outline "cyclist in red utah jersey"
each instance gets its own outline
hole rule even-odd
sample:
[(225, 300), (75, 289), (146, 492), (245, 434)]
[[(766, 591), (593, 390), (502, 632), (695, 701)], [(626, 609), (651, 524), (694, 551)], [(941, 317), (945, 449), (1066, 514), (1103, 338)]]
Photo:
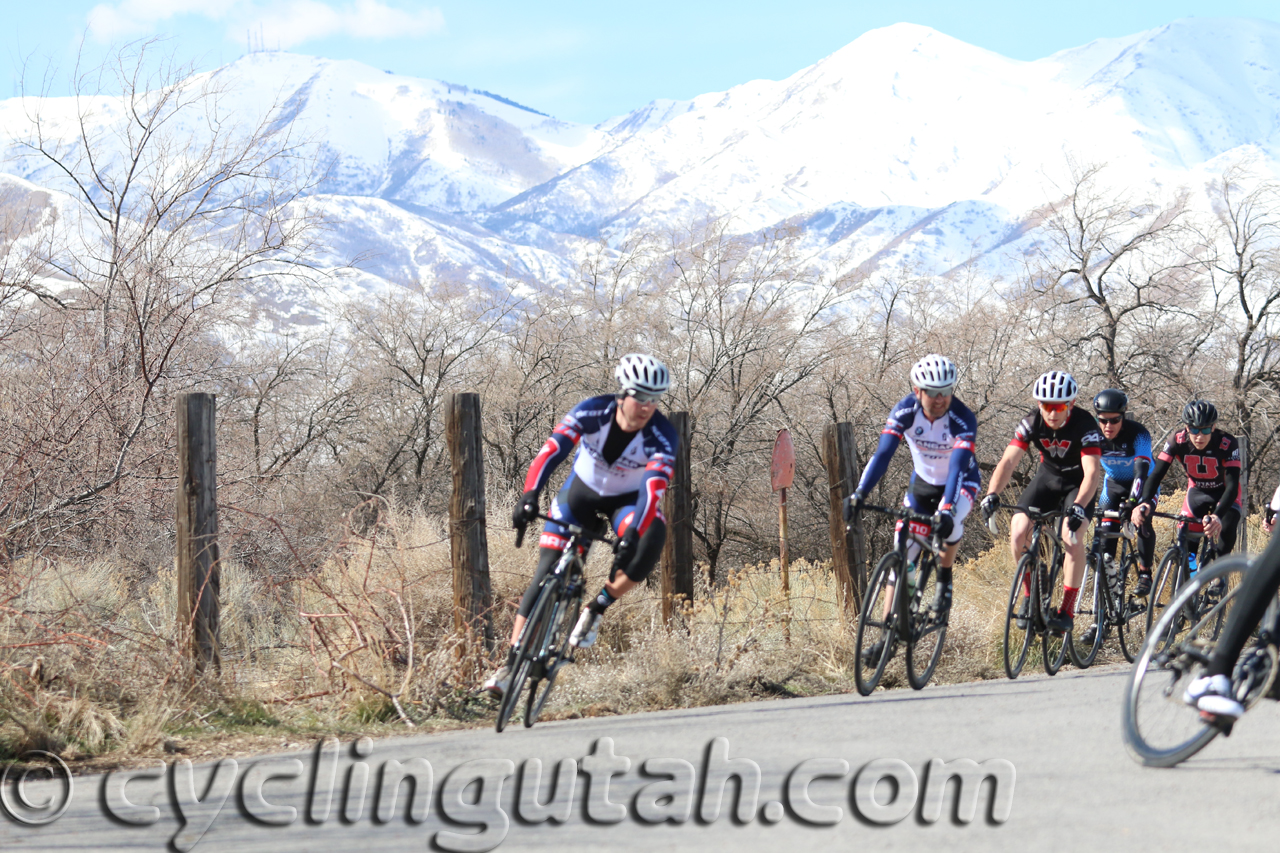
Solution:
[[(549, 514), (553, 519), (590, 529), (598, 526), (601, 515), (609, 519), (619, 542), (608, 582), (583, 610), (568, 644), (583, 649), (595, 643), (603, 614), (610, 605), (648, 576), (660, 557), (667, 529), (659, 506), (674, 470), (679, 438), (669, 421), (657, 410), (658, 402), (671, 386), (668, 368), (650, 355), (632, 354), (623, 357), (614, 372), (621, 388), (617, 394), (592, 397), (575, 406), (557, 426), (529, 467), (524, 493), (513, 510), (513, 527), (520, 529), (537, 518), (540, 494), (557, 466), (578, 447), (572, 473), (556, 497)], [(513, 627), (507, 661), (485, 684), (483, 689), (500, 698), (510, 682), (516, 643), (543, 581), (559, 559), (568, 540), (565, 529), (557, 522), (547, 522), (540, 538), (539, 565), (521, 601)]]
[[(1079, 388), (1071, 374), (1057, 370), (1044, 373), (1036, 382), (1032, 393), (1039, 405), (1021, 421), (992, 476), (988, 494), (980, 506), (989, 520), (999, 506), (999, 495), (1028, 450), (1034, 449), (1040, 452), (1040, 464), (1036, 474), (1019, 499), (1018, 506), (1042, 511), (1061, 510), (1064, 514), (1064, 527), (1059, 531), (1065, 546), (1064, 596), (1061, 607), (1045, 621), (1054, 633), (1068, 633), (1073, 628), (1075, 600), (1084, 574), (1084, 537), (1075, 535), (1091, 518), (1099, 482), (1102, 437), (1095, 418), (1084, 409), (1073, 407)], [(1010, 524), (1010, 542), (1015, 564), (1026, 550), (1033, 525), (1027, 514), (1015, 514)], [(1028, 575), (1024, 594), (1030, 595)], [(1024, 597), (1024, 609), (1030, 601)], [(1019, 620), (1027, 618), (1020, 612)]]
[(1209, 401), (1196, 400), (1187, 404), (1183, 413), (1185, 428), (1177, 432), (1157, 455), (1153, 471), (1144, 486), (1140, 502), (1131, 516), (1135, 524), (1146, 520), (1155, 508), (1157, 489), (1175, 459), (1181, 462), (1188, 477), (1187, 492), (1181, 513), (1202, 519), (1205, 535), (1219, 540), (1219, 555), (1230, 553), (1234, 546), (1238, 522), (1241, 516), (1240, 476), (1241, 464), (1238, 440), (1233, 436), (1214, 427), (1219, 416), (1216, 409)]

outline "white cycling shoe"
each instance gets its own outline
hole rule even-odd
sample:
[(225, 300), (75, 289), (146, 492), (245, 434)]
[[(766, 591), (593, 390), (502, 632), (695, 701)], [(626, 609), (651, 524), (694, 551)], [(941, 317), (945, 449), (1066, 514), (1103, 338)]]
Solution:
[(510, 666), (504, 665), (491, 676), (484, 684), (482, 689), (489, 693), (494, 698), (500, 700), (505, 694), (510, 684), (512, 674)]
[(603, 614), (595, 612), (589, 608), (583, 610), (578, 621), (569, 638), (569, 646), (577, 648), (588, 648), (594, 645), (597, 639)]
[(1244, 707), (1232, 694), (1230, 678), (1220, 674), (1211, 676), (1202, 676), (1192, 681), (1187, 687), (1183, 695), (1183, 701), (1204, 713), (1232, 721), (1237, 720), (1244, 712)]

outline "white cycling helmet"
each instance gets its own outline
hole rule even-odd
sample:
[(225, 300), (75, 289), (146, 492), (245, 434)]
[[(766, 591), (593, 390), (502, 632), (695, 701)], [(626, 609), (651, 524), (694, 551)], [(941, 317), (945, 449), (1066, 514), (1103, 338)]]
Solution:
[(949, 390), (953, 388), (956, 382), (957, 372), (955, 365), (948, 357), (938, 354), (928, 354), (913, 366), (910, 375), (912, 386), (923, 390), (934, 391)]
[(621, 392), (642, 402), (657, 402), (670, 388), (670, 376), (667, 367), (657, 359), (647, 354), (626, 354), (620, 361), (615, 370), (615, 376), (621, 387)]
[(1064, 403), (1074, 401), (1078, 394), (1078, 386), (1072, 375), (1064, 371), (1051, 370), (1040, 376), (1034, 385), (1033, 396), (1038, 402), (1051, 403)]

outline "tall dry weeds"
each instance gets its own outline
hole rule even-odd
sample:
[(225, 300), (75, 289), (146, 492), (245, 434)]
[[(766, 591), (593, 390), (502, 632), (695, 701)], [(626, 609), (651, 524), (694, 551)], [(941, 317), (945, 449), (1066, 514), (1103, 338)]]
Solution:
[[(287, 735), (374, 733), (413, 728), (490, 724), (493, 709), (475, 690), (488, 668), (497, 663), (534, 560), (532, 549), (517, 551), (503, 528), (495, 524), (490, 541), (496, 650), (454, 634), (449, 546), (442, 519), (383, 507), (378, 521), (359, 535), (348, 528), (304, 560), (292, 542), (282, 546), (298, 560), (293, 572), (267, 576), (230, 561), (222, 565), (222, 671), (197, 678), (176, 644), (174, 569), (158, 566), (151, 580), (131, 584), (128, 573), (106, 561), (26, 559), (13, 563), (0, 581), (0, 747), (8, 757), (36, 747), (73, 757), (139, 758), (227, 732)], [(694, 600), (679, 609), (670, 627), (663, 625), (657, 587), (644, 584), (609, 610), (599, 643), (562, 674), (545, 716), (559, 718), (852, 691), (855, 624), (843, 614), (829, 564), (800, 561), (791, 564), (791, 596), (783, 597), (777, 561), (741, 567), (712, 589), (701, 570)], [(1006, 544), (981, 533), (989, 547), (957, 565), (955, 603), (936, 684), (1000, 677), (1003, 623), (1013, 563)], [(588, 590), (603, 584), (610, 556), (602, 550), (587, 560)], [(1158, 522), (1157, 560), (1172, 536), (1172, 523)], [(885, 675), (887, 688), (904, 685), (900, 660)], [(1265, 541), (1256, 518), (1251, 520), (1254, 544)], [(1162, 509), (1176, 511), (1181, 495), (1164, 499)], [(1120, 660), (1112, 640), (1103, 660)]]

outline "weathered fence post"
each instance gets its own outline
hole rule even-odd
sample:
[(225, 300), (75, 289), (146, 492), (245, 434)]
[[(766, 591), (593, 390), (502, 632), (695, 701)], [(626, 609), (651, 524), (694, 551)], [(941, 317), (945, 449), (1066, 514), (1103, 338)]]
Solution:
[(447, 443), (451, 458), (453, 486), (449, 510), (455, 629), (469, 646), (477, 636), (482, 637), (485, 651), (493, 649), (492, 592), (488, 561), (480, 399), (477, 393), (448, 394), (446, 405)]
[(1240, 479), (1241, 519), (1238, 523), (1240, 544), (1239, 553), (1248, 555), (1248, 526), (1249, 500), (1248, 481), (1249, 461), (1249, 436), (1241, 434), (1238, 438), (1241, 467)]
[(854, 617), (860, 610), (866, 575), (865, 539), (860, 525), (855, 525), (852, 531), (847, 530), (843, 515), (843, 501), (853, 490), (859, 467), (852, 424), (848, 422), (826, 424), (824, 431), (824, 461), (827, 469), (829, 486), (829, 531), (833, 556), (833, 568), (840, 590), (844, 612)]
[(662, 613), (664, 624), (670, 624), (676, 596), (681, 596), (690, 602), (694, 596), (693, 571), (692, 499), (690, 456), (690, 425), (688, 412), (674, 412), (668, 416), (677, 434), (679, 441), (674, 474), (665, 495), (663, 510), (667, 520), (668, 531), (661, 559)]
[(216, 487), (216, 396), (205, 393), (183, 393), (178, 395), (176, 410), (179, 475), (176, 499), (176, 539), (175, 562), (178, 589), (177, 602), (181, 646), (189, 650), (198, 673), (211, 665), (216, 671), (220, 666), (219, 641), (219, 601), (220, 579)]

